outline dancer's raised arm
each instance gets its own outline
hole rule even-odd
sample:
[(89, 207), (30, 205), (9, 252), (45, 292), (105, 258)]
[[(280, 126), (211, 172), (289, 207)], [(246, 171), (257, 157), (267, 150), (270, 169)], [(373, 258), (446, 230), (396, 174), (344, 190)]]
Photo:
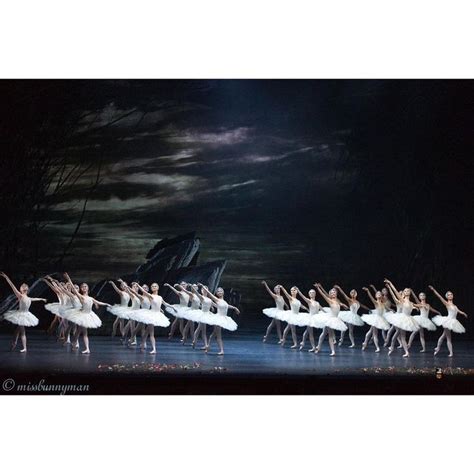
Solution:
[(111, 280), (109, 282), (113, 288), (116, 292), (116, 293), (120, 295), (122, 294), (122, 290), (117, 287), (115, 283)]
[[(166, 283), (163, 285), (169, 288), (178, 296), (180, 295), (180, 292), (173, 286), (167, 283)], [(176, 285), (180, 288), (182, 287), (180, 285)]]
[(282, 285), (279, 284), (278, 286), (280, 289), (284, 294), (289, 301), (291, 301), (292, 297), (291, 296)]
[(370, 292), (369, 288), (365, 287), (361, 288), (366, 292), (369, 298), (374, 305), (375, 306), (377, 306), (377, 302)]
[(102, 302), (97, 300), (93, 298), (92, 299), (92, 300), (95, 305), (102, 306), (111, 307), (113, 306), (108, 303)]
[(17, 298), (20, 298), (22, 295), (20, 291), (18, 290), (10, 279), (4, 272), (0, 272), (0, 276), (4, 278), (12, 289)]
[(308, 305), (311, 304), (311, 299), (306, 297), (300, 290), (298, 287), (297, 290), (298, 294)]
[(374, 292), (375, 293), (378, 291), (376, 287), (372, 284), (369, 285), (369, 286)]
[(429, 287), (442, 303), (446, 306), (448, 305), (448, 301), (441, 296), (441, 295), (433, 286), (429, 285)]
[(402, 304), (403, 302), (398, 295), (398, 291), (396, 294), (389, 284), (387, 284), (387, 287), (395, 303)]
[(68, 273), (64, 273), (64, 278), (69, 282), (71, 286), (71, 290), (74, 295), (78, 297), (81, 303), (83, 304), (85, 300), (84, 299), (83, 295), (76, 289)]
[(332, 302), (331, 300), (325, 291), (322, 287), (320, 283), (315, 283), (314, 285), (318, 291), (327, 303), (330, 305)]
[(46, 283), (49, 288), (59, 297), (64, 290), (65, 289), (61, 289), (61, 290), (56, 287), (54, 283), (52, 283), (45, 277), (43, 278), (40, 279), (40, 280)]
[(339, 285), (335, 284), (334, 287), (335, 288), (339, 290), (347, 302), (350, 304), (352, 300), (343, 290)]
[(275, 299), (277, 298), (277, 295), (273, 292), (271, 290), (266, 282), (267, 281), (262, 281), (262, 284), (270, 295)]
[(411, 294), (413, 297), (417, 305), (414, 304), (414, 305), (416, 308), (418, 304), (419, 306), (421, 302), (420, 301), (416, 294), (413, 290), (414, 289), (410, 289), (411, 293)]
[[(219, 300), (216, 296), (211, 293), (208, 289), (203, 287), (208, 296), (213, 302), (213, 303), (217, 303)], [(215, 305), (216, 304), (212, 305), (215, 306)]]
[[(384, 279), (384, 283), (388, 284), (393, 291), (397, 296), (400, 292), (399, 291), (395, 286), (389, 279), (385, 278)], [(400, 298), (396, 298), (397, 302), (399, 299)], [(393, 297), (393, 293), (391, 291), (392, 295)]]
[[(198, 297), (201, 302), (202, 303), (204, 299), (203, 295), (202, 295), (193, 287), (191, 287), (193, 294)], [(200, 283), (197, 283), (198, 287), (202, 287), (205, 286)]]

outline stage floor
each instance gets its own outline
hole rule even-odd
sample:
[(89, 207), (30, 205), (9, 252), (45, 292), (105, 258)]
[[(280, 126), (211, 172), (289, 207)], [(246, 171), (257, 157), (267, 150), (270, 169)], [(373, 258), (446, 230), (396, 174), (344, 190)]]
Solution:
[[(309, 343), (303, 351), (290, 349), (290, 341), (284, 348), (277, 344), (275, 337), (263, 344), (261, 336), (244, 331), (224, 337), (225, 356), (218, 356), (215, 342), (210, 353), (181, 344), (178, 339), (157, 338), (157, 355), (122, 345), (119, 338), (90, 337), (91, 355), (84, 355), (70, 349), (38, 332), (30, 331), (28, 335), (28, 353), (9, 352), (10, 335), (0, 335), (0, 374), (4, 377), (20, 377), (23, 381), (33, 377), (46, 377), (56, 380), (89, 380), (97, 385), (93, 393), (176, 393), (405, 393), (431, 393), (428, 388), (434, 381), (435, 393), (470, 393), (474, 379), (474, 342), (454, 340), (454, 357), (449, 359), (445, 346), (438, 356), (433, 356), (435, 341), (428, 341), (426, 353), (420, 353), (419, 341), (415, 343), (409, 358), (403, 358), (401, 349), (389, 356), (386, 347), (378, 354), (371, 345), (366, 351), (361, 351), (361, 340), (357, 339), (357, 348), (350, 349), (348, 338), (342, 347), (338, 347), (336, 357), (330, 357), (327, 340), (319, 354), (308, 353)], [(118, 381), (132, 379), (134, 387), (117, 385)], [(173, 387), (164, 385), (165, 381), (173, 380)], [(376, 387), (383, 381), (385, 387)]]

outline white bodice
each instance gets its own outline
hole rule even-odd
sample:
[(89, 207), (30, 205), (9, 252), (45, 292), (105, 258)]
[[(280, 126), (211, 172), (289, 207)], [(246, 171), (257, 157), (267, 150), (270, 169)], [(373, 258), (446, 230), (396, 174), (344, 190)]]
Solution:
[(452, 319), (457, 319), (458, 310), (457, 306), (453, 305), (450, 305), (450, 307), (447, 307), (448, 311), (448, 313), (447, 318)]
[(31, 299), (26, 295), (22, 295), (19, 301), (19, 311), (29, 311), (29, 310), (31, 303)]
[(356, 315), (360, 307), (360, 304), (357, 302), (353, 302), (355, 303), (350, 304), (350, 311)]
[(413, 304), (409, 301), (404, 301), (402, 305), (402, 313), (407, 316), (410, 316), (413, 310)]
[(183, 291), (180, 291), (179, 294), (179, 301), (181, 306), (183, 306), (187, 307), (190, 299), (189, 295)]
[(329, 307), (330, 309), (330, 314), (328, 314), (332, 317), (337, 317), (340, 311), (340, 305), (338, 302), (334, 301), (335, 302), (330, 303)]
[(89, 296), (83, 296), (84, 301), (82, 305), (82, 311), (88, 313), (90, 313), (92, 310), (93, 302), (93, 298)]
[(149, 297), (144, 297), (141, 303), (141, 308), (144, 309), (149, 309), (151, 308), (151, 304), (149, 299), (147, 298)]
[(159, 295), (152, 295), (151, 308), (152, 311), (160, 311), (162, 304), (162, 297)]
[(284, 299), (281, 295), (277, 295), (275, 299), (276, 308), (279, 310), (284, 310)]
[(290, 304), (291, 310), (293, 313), (298, 314), (301, 306), (301, 301), (296, 298), (292, 298)]
[(128, 304), (130, 300), (130, 296), (127, 292), (123, 291), (121, 291), (120, 296), (120, 305), (125, 307), (129, 305)]
[(399, 313), (402, 313), (402, 304), (398, 303), (396, 305), (397, 311), (395, 312)]
[(72, 301), (71, 301), (73, 308), (78, 309), (82, 307), (82, 304), (78, 296), (74, 295)]
[(385, 312), (385, 305), (376, 304), (375, 309), (375, 313), (379, 316), (383, 317), (383, 316)]
[(212, 305), (212, 300), (209, 298), (204, 296), (202, 302), (202, 311), (206, 313), (209, 312)]
[(200, 301), (199, 297), (194, 295), (192, 298), (191, 303), (191, 308), (195, 310), (199, 309), (201, 304)]
[(218, 315), (225, 316), (227, 315), (228, 307), (228, 303), (224, 300), (223, 299), (219, 299), (217, 303), (217, 311)]
[(137, 296), (133, 295), (131, 298), (132, 301), (131, 310), (136, 310), (140, 308), (141, 302), (139, 298)]
[(429, 309), (430, 309), (429, 305), (427, 305), (419, 308), (420, 314), (421, 317), (428, 318), (429, 314)]
[(309, 307), (309, 313), (312, 315), (319, 313), (320, 309), (320, 305), (318, 301), (314, 300), (310, 300)]

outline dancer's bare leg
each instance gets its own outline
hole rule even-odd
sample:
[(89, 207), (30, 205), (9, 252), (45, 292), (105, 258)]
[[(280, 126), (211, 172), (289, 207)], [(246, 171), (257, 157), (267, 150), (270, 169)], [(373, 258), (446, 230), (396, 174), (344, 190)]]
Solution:
[(355, 342), (354, 335), (353, 330), (354, 332), (354, 325), (350, 324), (348, 324), (349, 328), (349, 336), (351, 343), (350, 348), (354, 348), (355, 346)]
[(282, 339), (280, 341), (281, 345), (284, 346), (286, 339), (286, 337), (290, 329), (290, 325), (288, 322), (287, 325), (284, 330), (283, 332)]
[(452, 339), (452, 335), (451, 330), (447, 329), (445, 329), (446, 333), (446, 338), (448, 350), (449, 353), (448, 356), (451, 357), (453, 356), (453, 350)]
[(323, 342), (325, 338), (328, 333), (328, 329), (329, 328), (325, 327), (324, 328), (322, 331), (318, 340), (318, 344), (315, 350), (315, 353), (318, 353), (320, 350)]
[(405, 352), (404, 351), (403, 357), (409, 357), (409, 351), (408, 346), (406, 340), (406, 331), (404, 330), (400, 330), (400, 334), (401, 344)]
[(294, 345), (290, 347), (293, 349), (298, 347), (298, 343), (297, 338), (296, 329), (295, 325), (291, 325), (290, 327), (291, 329), (293, 344)]
[(328, 336), (329, 344), (331, 351), (330, 356), (335, 356), (335, 343), (336, 339), (334, 330), (331, 328), (329, 328), (328, 332)]
[(374, 344), (376, 348), (375, 352), (380, 352), (380, 348), (378, 342), (378, 329), (375, 327), (373, 327), (373, 336)]
[(180, 320), (180, 318), (175, 317), (171, 325), (170, 330), (168, 337), (170, 339), (173, 337), (176, 330), (178, 324)]
[(435, 355), (440, 351), (443, 340), (446, 338), (446, 330), (444, 327), (443, 332), (438, 340), (437, 345), (435, 349), (434, 354)]
[(22, 352), (22, 353), (27, 351), (27, 342), (25, 328), (24, 326), (20, 326), (20, 336), (22, 344), (22, 349), (19, 351)]
[(11, 351), (13, 351), (16, 347), (20, 333), (20, 326), (17, 326), (16, 330), (15, 330), (13, 339), (11, 345)]
[(181, 338), (183, 338), (184, 328), (184, 321), (185, 320), (181, 319), (179, 321), (179, 328), (181, 336)]
[(81, 352), (83, 353), (81, 354), (90, 354), (89, 343), (88, 333), (88, 329), (87, 328), (83, 328), (82, 331), (83, 335), (83, 339), (85, 347), (85, 350)]
[[(266, 341), (270, 334), (272, 329), (276, 324), (276, 320), (274, 319), (273, 318), (267, 328), (266, 332), (263, 338), (263, 342), (267, 342)], [(281, 334), (280, 337), (279, 339), (281, 339)]]
[(219, 325), (215, 327), (216, 331), (216, 338), (218, 346), (220, 350), (218, 354), (219, 355), (224, 355), (224, 347), (222, 337), (222, 329)]
[(391, 342), (388, 354), (390, 355), (393, 351), (395, 348), (395, 341), (398, 339), (400, 332), (398, 328), (396, 328), (391, 340)]
[(343, 343), (344, 338), (345, 334), (346, 331), (340, 331), (340, 337), (338, 345), (341, 346)]
[(364, 341), (362, 345), (362, 350), (365, 350), (367, 347), (371, 338), (372, 338), (373, 330), (373, 326), (371, 326), (367, 333), (366, 333)]
[(212, 340), (213, 335), (215, 335), (216, 331), (216, 326), (214, 326), (212, 331), (209, 337), (207, 345), (205, 347), (205, 352), (207, 353), (209, 351)]
[(392, 325), (391, 325), (390, 329), (389, 329), (384, 338), (384, 347), (387, 347), (390, 343), (390, 339), (392, 335), (396, 330), (396, 327)]
[(79, 341), (80, 336), (82, 332), (82, 327), (80, 326), (76, 326), (76, 328), (73, 341), (72, 348), (75, 350), (80, 348)]
[(149, 353), (152, 354), (156, 354), (156, 345), (154, 333), (154, 326), (151, 324), (149, 324), (146, 330), (147, 332), (151, 343), (152, 349)]
[(413, 342), (415, 337), (418, 333), (420, 331), (416, 330), (418, 331), (413, 331), (410, 336), (408, 342), (408, 348), (411, 348)]
[(381, 330), (382, 335), (382, 339), (385, 341), (386, 339), (387, 331), (385, 330)]

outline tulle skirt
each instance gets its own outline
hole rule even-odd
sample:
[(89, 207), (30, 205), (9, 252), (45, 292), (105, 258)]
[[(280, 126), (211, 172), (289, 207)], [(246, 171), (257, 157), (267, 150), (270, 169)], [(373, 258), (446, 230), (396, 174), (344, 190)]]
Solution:
[(198, 323), (201, 322), (200, 319), (200, 318), (202, 311), (198, 309), (187, 308), (186, 311), (186, 315), (185, 319)]
[(463, 326), (457, 319), (444, 316), (439, 316), (439, 315), (434, 317), (432, 321), (438, 326), (440, 326), (450, 330), (453, 332), (458, 333), (465, 333), (465, 329)]
[(133, 319), (138, 322), (147, 325), (151, 324), (155, 326), (166, 327), (170, 325), (169, 319), (160, 311), (155, 311), (148, 309), (140, 309), (133, 312)]
[[(184, 307), (179, 304), (178, 304), (169, 305), (172, 307), (166, 307), (165, 310), (171, 315), (178, 318), (187, 319), (186, 317), (186, 313), (189, 308), (188, 307)], [(173, 310), (170, 308), (175, 308), (176, 312)]]
[(408, 316), (402, 313), (398, 313), (397, 316), (392, 324), (396, 327), (402, 330), (411, 332), (419, 330), (419, 326), (412, 316)]
[(213, 325), (214, 324), (214, 320), (215, 314), (214, 314), (209, 311), (203, 312), (205, 311), (199, 310), (200, 314), (199, 315), (199, 322), (205, 324)]
[(69, 310), (73, 309), (75, 308), (71, 305), (66, 305), (68, 306), (63, 305), (60, 305), (58, 309), (59, 316), (65, 319), (67, 319), (65, 315), (66, 315)]
[(62, 305), (58, 302), (54, 302), (56, 303), (49, 303), (44, 305), (44, 308), (51, 313), (55, 315), (60, 315), (59, 310), (60, 312), (60, 308)]
[(73, 310), (68, 310), (64, 313), (68, 316), (65, 317), (71, 322), (85, 328), (91, 329), (101, 327), (102, 323), (99, 317), (92, 311), (88, 312), (84, 312), (80, 309), (71, 309)]
[(339, 317), (343, 322), (357, 326), (363, 326), (364, 322), (358, 314), (354, 313), (351, 311), (340, 311), (339, 313)]
[(427, 317), (419, 315), (417, 315), (413, 317), (419, 326), (424, 329), (431, 331), (435, 331), (436, 329), (436, 325)]
[(213, 320), (212, 324), (215, 326), (220, 326), (220, 327), (230, 331), (235, 331), (238, 327), (236, 322), (231, 318), (229, 316), (225, 316), (216, 314), (213, 314)]
[(395, 322), (397, 318), (400, 313), (396, 313), (392, 311), (387, 311), (389, 312), (385, 312), (384, 316), (387, 321), (392, 325), (395, 325), (394, 320)]
[(375, 313), (370, 313), (368, 314), (363, 314), (361, 317), (362, 320), (369, 325), (381, 330), (386, 330), (390, 329), (390, 325), (385, 318)]
[(313, 328), (319, 329), (323, 329), (326, 325), (327, 320), (329, 316), (325, 313), (316, 313), (318, 314), (309, 315), (309, 318), (308, 325)]
[(287, 321), (284, 319), (284, 311), (282, 310), (277, 309), (276, 307), (271, 307), (273, 308), (266, 308), (262, 310), (263, 314), (267, 316), (268, 317), (282, 321)]
[(129, 319), (127, 314), (130, 310), (130, 307), (119, 305), (121, 304), (116, 304), (111, 307), (108, 307), (107, 310), (109, 312), (115, 316), (124, 319)]
[(331, 329), (339, 331), (346, 331), (348, 328), (346, 324), (337, 316), (328, 316), (326, 320), (325, 326)]
[(31, 327), (38, 325), (39, 321), (37, 317), (28, 311), (11, 310), (4, 313), (4, 319), (8, 321), (13, 324), (20, 326)]
[(295, 313), (291, 310), (286, 310), (284, 311), (280, 311), (281, 320), (286, 322), (291, 325), (306, 326), (308, 325), (306, 324), (302, 324), (303, 319), (304, 321), (305, 315), (301, 313)]

